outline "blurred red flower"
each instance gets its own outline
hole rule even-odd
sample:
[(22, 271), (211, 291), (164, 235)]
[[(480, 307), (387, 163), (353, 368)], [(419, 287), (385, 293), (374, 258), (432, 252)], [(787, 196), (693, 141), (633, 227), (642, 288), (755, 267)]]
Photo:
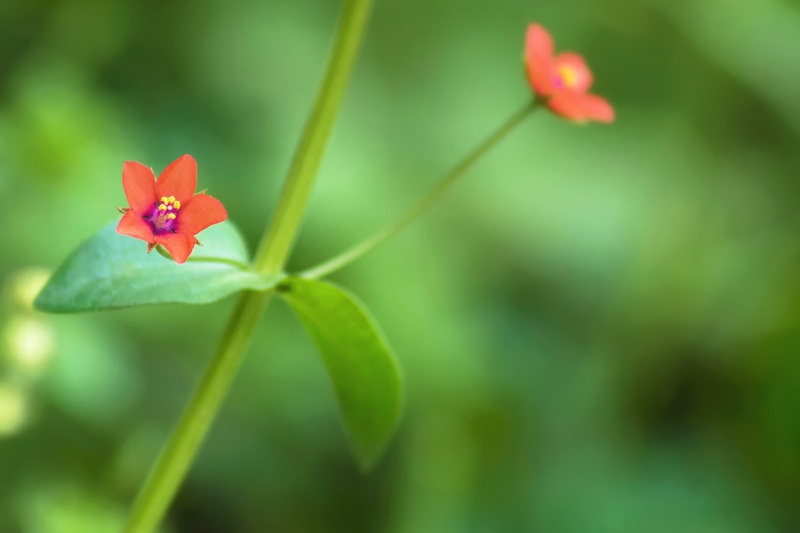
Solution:
[(588, 93), (593, 77), (582, 56), (571, 52), (564, 52), (554, 56), (554, 46), (552, 38), (547, 30), (538, 24), (530, 24), (527, 29), (524, 55), (528, 78), (531, 86), (536, 95), (545, 100), (549, 109), (558, 115), (577, 122), (596, 121), (610, 123), (615, 119), (614, 110), (606, 100), (599, 96)]
[(171, 255), (176, 263), (184, 263), (198, 242), (195, 235), (211, 225), (224, 221), (227, 217), (226, 209), (220, 201), (202, 192), (195, 195), (197, 176), (197, 164), (193, 157), (187, 154), (174, 161), (156, 179), (151, 169), (138, 162), (128, 161), (124, 163), (122, 177), (123, 187), (130, 209), (123, 209), (124, 214), (117, 227), (117, 233), (140, 239), (148, 243), (147, 252), (151, 251), (157, 245), (162, 245)]

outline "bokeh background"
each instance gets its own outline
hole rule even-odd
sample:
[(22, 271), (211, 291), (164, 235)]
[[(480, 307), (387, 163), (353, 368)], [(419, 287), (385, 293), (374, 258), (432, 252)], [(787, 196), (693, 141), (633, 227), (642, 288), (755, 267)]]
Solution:
[[(269, 308), (235, 385), (165, 525), (165, 532), (362, 531), (399, 532), (759, 532), (800, 530), (800, 120), (800, 6), (791, 0), (653, 0), (487, 1), (376, 0), (372, 24), (290, 265), (301, 269), (324, 259), (394, 219), (474, 145), (530, 99), (520, 62), (525, 25), (537, 20), (552, 30), (559, 48), (583, 52), (596, 74), (596, 91), (614, 102), (619, 120), (612, 126), (576, 126), (542, 113), (525, 123), (424, 217), (390, 243), (333, 277), (360, 295), (381, 323), (406, 371), (408, 395), (404, 422), (385, 459), (370, 476), (362, 476), (351, 459), (326, 377), (308, 337), (280, 301)], [(201, 184), (222, 200), (252, 246), (269, 216), (319, 81), (341, 3), (331, 0), (209, 1), (3, 0), (0, 14), (0, 532), (102, 533), (115, 531), (218, 340), (233, 298), (203, 307), (164, 306), (71, 316), (38, 315), (29, 305), (42, 281), (77, 245), (117, 215), (113, 206), (125, 203), (120, 181), (122, 161), (135, 159), (159, 170), (187, 152), (199, 161)]]

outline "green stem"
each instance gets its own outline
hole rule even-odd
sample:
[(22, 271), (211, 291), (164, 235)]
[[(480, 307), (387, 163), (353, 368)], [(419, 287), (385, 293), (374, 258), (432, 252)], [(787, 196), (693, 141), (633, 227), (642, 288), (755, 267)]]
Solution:
[[(251, 265), (233, 259), (220, 257), (200, 256), (191, 256), (185, 261), (192, 263), (198, 263), (202, 262), (224, 264), (232, 266), (247, 271), (251, 271), (252, 269)], [(161, 245), (157, 245), (155, 249), (159, 254), (169, 260), (174, 260), (170, 253)]]
[(345, 10), (343, 33), (336, 43), (333, 55), (342, 59), (330, 65), (316, 104), (312, 112), (288, 173), (280, 201), (269, 228), (265, 234), (255, 258), (255, 267), (268, 274), (279, 273), (283, 268), (301, 222), (317, 170), (320, 164), (329, 135), (350, 77), (354, 59), (360, 45), (363, 30), (369, 14), (371, 0), (348, 0)]
[[(156, 528), (168, 508), (194, 459), (236, 375), (242, 359), (272, 293), (247, 291), (241, 294), (230, 317), (217, 350), (199, 383), (169, 441), (154, 465), (139, 493), (125, 529), (126, 533), (150, 533)], [(276, 274), (282, 270), (298, 230), (317, 169), (344, 95), (363, 35), (372, 0), (346, 0), (324, 81), (306, 125), (283, 189), (276, 214), (265, 232), (254, 264), (255, 270), (263, 274)]]
[(247, 271), (251, 271), (252, 269), (251, 265), (233, 259), (218, 257), (189, 257), (186, 262), (193, 263), (211, 263), (224, 264), (235, 267), (241, 270)]
[(239, 298), (229, 319), (216, 353), (207, 367), (170, 439), (153, 466), (134, 504), (125, 529), (126, 533), (149, 533), (155, 530), (169, 507), (208, 431), (238, 370), (244, 353), (270, 295), (270, 292), (244, 292)]
[(436, 186), (421, 200), (392, 225), (386, 227), (371, 237), (324, 262), (301, 272), (296, 275), (308, 278), (320, 278), (346, 266), (394, 236), (425, 211), (455, 182), (464, 174), (483, 156), (495, 146), (533, 111), (538, 107), (537, 101), (533, 101), (514, 114), (440, 180)]

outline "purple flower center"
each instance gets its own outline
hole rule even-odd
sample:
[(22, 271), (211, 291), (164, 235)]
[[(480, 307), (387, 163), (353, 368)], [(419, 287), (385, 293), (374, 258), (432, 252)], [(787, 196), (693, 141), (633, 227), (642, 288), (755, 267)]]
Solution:
[(154, 234), (175, 233), (177, 232), (178, 217), (181, 206), (180, 201), (175, 200), (174, 196), (161, 198), (159, 203), (154, 204), (149, 214), (142, 218), (151, 226)]

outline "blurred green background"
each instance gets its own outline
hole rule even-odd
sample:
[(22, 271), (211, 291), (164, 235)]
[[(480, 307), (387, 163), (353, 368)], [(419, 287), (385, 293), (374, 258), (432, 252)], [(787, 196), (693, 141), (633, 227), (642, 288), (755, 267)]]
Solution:
[[(658, 0), (482, 1), (376, 0), (372, 23), (291, 264), (301, 269), (326, 258), (394, 219), (481, 139), (530, 98), (520, 62), (525, 24), (536, 20), (551, 29), (558, 48), (583, 52), (596, 75), (595, 90), (616, 105), (615, 125), (578, 127), (543, 113), (529, 120), (412, 228), (334, 278), (360, 295), (381, 323), (407, 373), (408, 397), (404, 422), (385, 459), (371, 476), (361, 476), (348, 452), (329, 384), (308, 337), (280, 301), (271, 305), (221, 414), (164, 527), (168, 532), (357, 531), (404, 532), (751, 532), (800, 531), (800, 217), (796, 207), (800, 184), (800, 6), (792, 0)], [(326, 0), (198, 2), (4, 0), (0, 5), (0, 279), (0, 531), (31, 533), (115, 532), (220, 336), (232, 299), (202, 307), (167, 306), (71, 316), (46, 316), (31, 311), (30, 301), (43, 280), (77, 245), (115, 217), (124, 200), (120, 179), (123, 160), (136, 160), (160, 170), (185, 152), (199, 160), (200, 184), (222, 200), (253, 246), (269, 216), (321, 75), (341, 2)]]

